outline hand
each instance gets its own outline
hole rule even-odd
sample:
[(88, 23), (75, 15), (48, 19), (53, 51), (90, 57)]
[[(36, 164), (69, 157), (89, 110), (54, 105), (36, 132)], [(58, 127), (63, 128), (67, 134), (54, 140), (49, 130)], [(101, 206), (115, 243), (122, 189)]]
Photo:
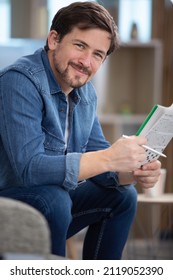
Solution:
[(140, 168), (141, 164), (145, 159), (146, 161), (146, 154), (145, 149), (141, 146), (147, 143), (147, 141), (145, 137), (141, 136), (132, 136), (127, 139), (123, 138), (121, 138), (115, 142), (112, 146), (105, 150), (105, 153), (108, 160), (109, 166), (109, 170), (112, 171), (117, 170), (115, 171), (122, 172), (130, 172), (134, 171), (139, 168)]
[(157, 160), (150, 163), (145, 164), (142, 168), (134, 171), (133, 174), (134, 177), (136, 182), (139, 183), (140, 186), (144, 188), (150, 188), (154, 186), (158, 180), (161, 172), (160, 173), (161, 165), (160, 161)]

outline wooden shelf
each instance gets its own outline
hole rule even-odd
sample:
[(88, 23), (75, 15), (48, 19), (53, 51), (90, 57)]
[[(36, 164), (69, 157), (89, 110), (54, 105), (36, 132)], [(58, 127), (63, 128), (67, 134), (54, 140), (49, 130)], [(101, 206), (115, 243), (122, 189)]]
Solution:
[[(104, 132), (109, 141), (114, 141), (123, 134), (134, 134), (144, 119), (151, 109), (156, 103), (161, 104), (162, 88), (162, 43), (158, 40), (153, 40), (147, 43), (144, 43), (134, 40), (127, 43), (122, 43), (120, 49), (111, 54), (104, 63), (96, 75), (93, 81), (95, 87), (98, 94), (98, 112), (103, 129)], [(127, 115), (123, 113), (128, 113)]]
[(131, 135), (135, 134), (143, 121), (145, 119), (146, 115), (142, 114), (136, 115), (131, 115), (111, 114), (99, 114), (99, 119), (101, 123), (106, 139), (111, 143), (112, 143), (124, 134)]

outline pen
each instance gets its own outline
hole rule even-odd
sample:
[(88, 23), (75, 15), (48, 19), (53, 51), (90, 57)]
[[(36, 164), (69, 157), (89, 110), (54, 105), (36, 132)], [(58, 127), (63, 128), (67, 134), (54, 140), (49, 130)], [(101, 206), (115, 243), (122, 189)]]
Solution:
[[(159, 152), (152, 148), (146, 145), (142, 145), (142, 147), (158, 155), (166, 158), (167, 156), (164, 154), (160, 152)], [(126, 139), (130, 139), (130, 137), (126, 135), (121, 136)]]

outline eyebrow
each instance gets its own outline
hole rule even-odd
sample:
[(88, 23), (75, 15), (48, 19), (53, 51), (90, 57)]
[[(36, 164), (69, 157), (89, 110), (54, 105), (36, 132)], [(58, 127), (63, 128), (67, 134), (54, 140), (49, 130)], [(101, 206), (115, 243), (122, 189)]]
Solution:
[[(89, 47), (89, 45), (84, 41), (77, 39), (73, 39), (72, 42), (76, 43), (79, 42), (77, 43), (82, 43), (84, 46)], [(100, 53), (101, 54), (106, 57), (107, 53), (104, 52), (104, 51), (97, 49), (95, 51)]]

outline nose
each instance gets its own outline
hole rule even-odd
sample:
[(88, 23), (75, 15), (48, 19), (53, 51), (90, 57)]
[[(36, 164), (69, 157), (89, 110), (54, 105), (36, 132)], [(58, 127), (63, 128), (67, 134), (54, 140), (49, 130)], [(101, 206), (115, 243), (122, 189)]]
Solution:
[(85, 51), (85, 53), (84, 51), (79, 59), (79, 62), (84, 66), (88, 68), (92, 67), (91, 66), (92, 60), (92, 56), (90, 52), (89, 51)]

